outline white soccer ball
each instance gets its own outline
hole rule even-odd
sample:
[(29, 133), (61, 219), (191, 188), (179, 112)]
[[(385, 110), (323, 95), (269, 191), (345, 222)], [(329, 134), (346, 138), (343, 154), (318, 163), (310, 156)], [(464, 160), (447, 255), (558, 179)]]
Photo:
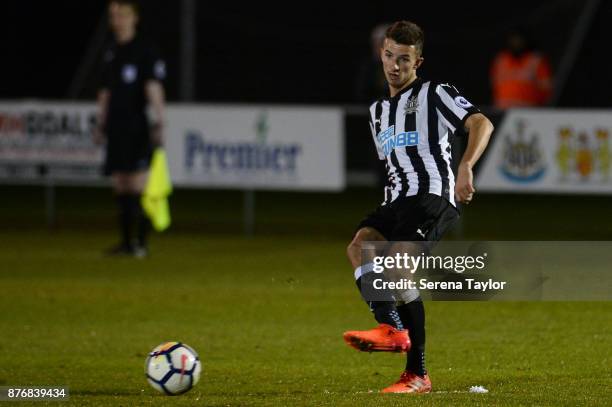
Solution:
[(147, 380), (152, 387), (158, 391), (167, 395), (177, 395), (182, 394), (190, 390), (199, 380), (201, 369), (201, 364), (198, 354), (192, 348), (185, 344), (178, 342), (167, 342), (158, 346), (149, 353), (145, 363), (145, 372)]

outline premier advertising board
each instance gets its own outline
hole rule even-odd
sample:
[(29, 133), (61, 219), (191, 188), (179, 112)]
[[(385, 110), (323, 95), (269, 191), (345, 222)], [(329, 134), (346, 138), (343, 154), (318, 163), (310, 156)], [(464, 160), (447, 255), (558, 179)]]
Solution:
[[(178, 186), (296, 190), (342, 190), (345, 184), (344, 147), (341, 110), (330, 108), (226, 106), (204, 105), (170, 105), (167, 110), (166, 149), (173, 182)], [(57, 103), (17, 102), (13, 103), (0, 103), (0, 179), (16, 182), (23, 180), (43, 180), (42, 176), (59, 180), (88, 181), (100, 181), (103, 150), (92, 143), (92, 130), (95, 125), (95, 105), (91, 103)]]

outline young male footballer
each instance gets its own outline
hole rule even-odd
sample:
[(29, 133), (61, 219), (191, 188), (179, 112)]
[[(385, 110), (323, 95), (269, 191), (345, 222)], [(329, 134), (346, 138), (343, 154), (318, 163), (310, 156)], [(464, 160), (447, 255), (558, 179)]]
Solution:
[[(360, 290), (364, 276), (373, 272), (373, 263), (362, 264), (362, 244), (369, 241), (438, 241), (449, 227), (459, 216), (457, 202), (469, 204), (475, 193), (472, 168), (487, 146), (493, 127), (490, 121), (451, 84), (422, 79), (416, 74), (423, 61), (424, 34), (420, 27), (410, 21), (398, 21), (387, 30), (381, 52), (382, 63), (390, 94), (370, 106), (370, 125), (379, 160), (384, 161), (388, 177), (384, 192), (384, 202), (360, 223), (346, 253), (355, 271), (356, 282)], [(417, 290), (401, 292), (393, 301), (366, 301), (379, 325), (371, 330), (346, 332), (343, 337), (347, 344), (361, 351), (407, 352), (406, 368), (398, 381), (381, 391), (387, 393), (427, 393), (432, 391), (432, 384), (425, 366), (425, 316), (423, 303)], [(468, 143), (458, 168), (456, 178), (451, 167), (450, 137), (458, 128), (468, 131)]]

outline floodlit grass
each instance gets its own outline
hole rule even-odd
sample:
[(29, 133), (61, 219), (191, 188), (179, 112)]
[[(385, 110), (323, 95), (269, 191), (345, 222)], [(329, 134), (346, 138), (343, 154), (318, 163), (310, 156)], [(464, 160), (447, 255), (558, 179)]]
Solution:
[[(343, 330), (373, 327), (373, 319), (358, 294), (343, 250), (355, 222), (372, 205), (372, 198), (358, 204), (351, 200), (344, 206), (335, 198), (317, 208), (312, 205), (316, 198), (303, 196), (277, 205), (278, 211), (266, 211), (266, 196), (260, 204), (260, 235), (252, 239), (239, 236), (240, 224), (230, 209), (223, 210), (223, 203), (192, 196), (193, 203), (178, 200), (175, 207), (176, 230), (153, 238), (151, 258), (144, 260), (102, 258), (101, 249), (113, 242), (114, 232), (103, 220), (112, 215), (111, 199), (101, 200), (95, 192), (88, 202), (60, 201), (60, 228), (52, 233), (32, 224), (22, 229), (14, 218), (0, 235), (0, 386), (70, 386), (70, 401), (50, 405), (106, 406), (111, 405), (207, 405), (218, 406), (269, 405), (548, 405), (605, 405), (611, 396), (612, 303), (547, 303), (427, 302), (428, 365), (434, 386), (434, 394), (418, 396), (376, 394), (378, 390), (397, 380), (404, 366), (404, 356), (395, 354), (364, 354), (345, 346), (341, 337)], [(174, 398), (157, 394), (146, 382), (143, 369), (146, 353), (161, 342), (171, 340), (183, 341), (199, 351), (204, 370), (199, 384), (189, 393)], [(477, 235), (486, 230), (482, 224), (466, 223), (464, 233)], [(474, 384), (488, 388), (489, 394), (467, 393)], [(24, 203), (22, 222), (27, 223), (28, 204)], [(495, 211), (482, 204), (483, 217)], [(573, 231), (573, 224), (565, 222), (562, 227)], [(333, 218), (310, 226), (325, 216)], [(496, 236), (506, 237), (495, 227)]]

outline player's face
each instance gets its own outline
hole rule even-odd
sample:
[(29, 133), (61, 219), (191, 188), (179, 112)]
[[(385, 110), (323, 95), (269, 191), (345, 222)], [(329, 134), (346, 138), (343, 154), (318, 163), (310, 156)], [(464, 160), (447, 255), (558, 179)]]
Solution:
[(112, 30), (116, 36), (124, 36), (134, 31), (138, 20), (138, 17), (133, 8), (129, 5), (115, 3), (111, 3), (109, 7), (109, 22)]
[(385, 38), (381, 52), (381, 56), (384, 72), (388, 83), (390, 87), (399, 90), (411, 82), (416, 78), (416, 70), (422, 64), (423, 58), (418, 53), (414, 45), (410, 45), (400, 44), (390, 38)]

